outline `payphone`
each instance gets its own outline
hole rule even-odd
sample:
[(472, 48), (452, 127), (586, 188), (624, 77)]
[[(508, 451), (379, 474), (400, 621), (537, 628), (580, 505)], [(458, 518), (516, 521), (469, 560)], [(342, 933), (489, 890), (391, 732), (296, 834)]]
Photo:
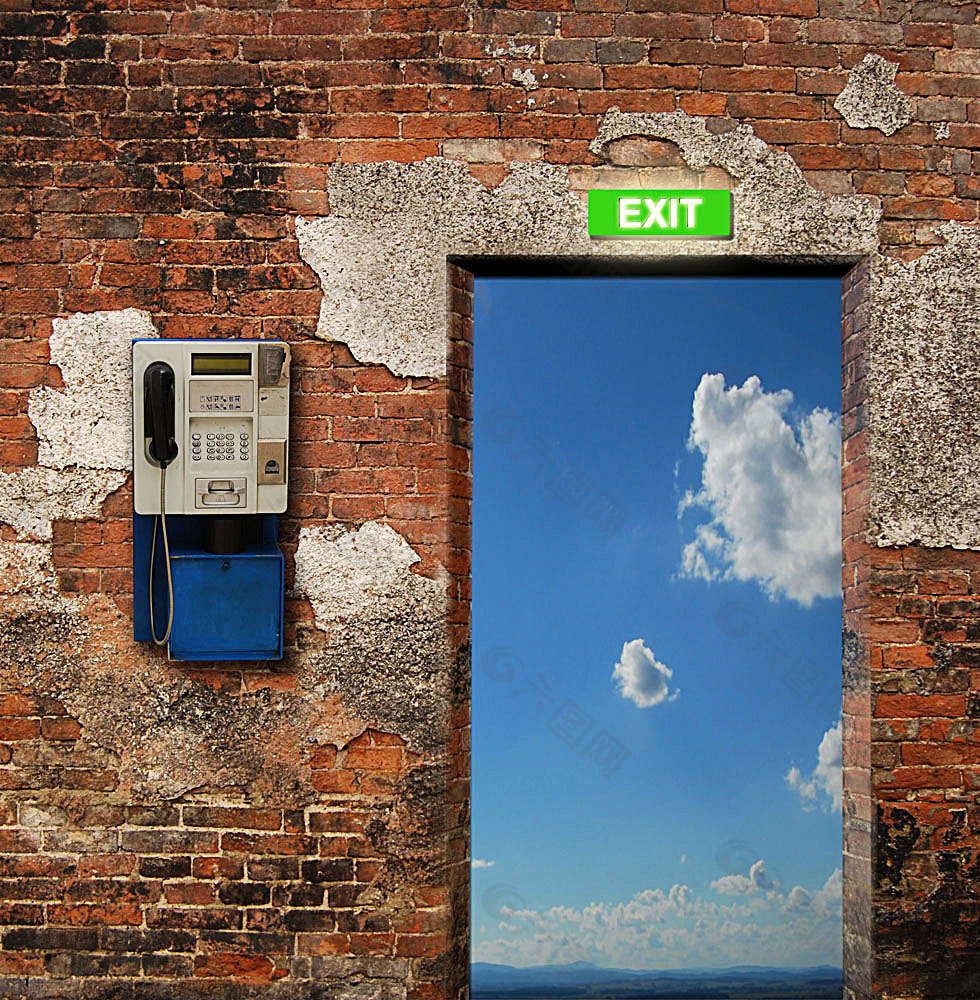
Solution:
[(290, 349), (286, 343), (272, 341), (136, 340), (133, 344), (134, 638), (166, 646), (171, 660), (275, 659), (282, 656), (283, 556), (277, 544), (277, 516), (287, 505)]

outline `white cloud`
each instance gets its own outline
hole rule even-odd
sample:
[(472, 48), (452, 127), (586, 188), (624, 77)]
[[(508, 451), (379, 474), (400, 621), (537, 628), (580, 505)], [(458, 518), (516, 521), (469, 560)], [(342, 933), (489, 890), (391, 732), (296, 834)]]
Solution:
[(827, 917), (840, 919), (842, 907), (842, 870), (837, 868), (829, 877), (822, 888), (814, 896), (814, 906)]
[(840, 870), (835, 871), (820, 890), (810, 891), (798, 886), (785, 897), (774, 889), (761, 860), (747, 876), (737, 876), (753, 887), (742, 899), (716, 903), (698, 895), (688, 885), (676, 884), (669, 889), (647, 888), (624, 902), (592, 902), (580, 908), (563, 906), (541, 909), (500, 907), (499, 920), (489, 934), (479, 933), (474, 942), (474, 960), (519, 965), (554, 964), (584, 960), (601, 965), (638, 968), (673, 968), (743, 964), (778, 965), (809, 965), (840, 962)]
[(840, 595), (840, 429), (838, 416), (819, 407), (793, 425), (785, 416), (794, 399), (791, 391), (766, 392), (757, 376), (749, 377), (742, 386), (726, 388), (724, 374), (705, 374), (695, 392), (688, 447), (699, 450), (703, 457), (701, 489), (686, 495), (679, 505), (679, 516), (691, 507), (704, 509), (711, 519), (695, 527), (695, 537), (683, 548), (681, 574), (706, 580), (733, 579), (758, 582), (772, 599), (783, 595), (807, 607), (817, 598)]
[(827, 812), (831, 809), (840, 811), (842, 802), (842, 791), (841, 720), (824, 734), (818, 747), (816, 766), (811, 774), (805, 777), (796, 766), (791, 767), (784, 780), (797, 791), (805, 809), (813, 809), (821, 805)]
[(795, 886), (785, 899), (782, 912), (787, 915), (806, 913), (812, 914), (823, 920), (840, 919), (842, 910), (842, 869), (835, 869), (822, 888), (813, 893), (808, 892), (803, 886)]
[(756, 887), (749, 877), (739, 874), (731, 874), (722, 877), (710, 883), (710, 887), (721, 894), (732, 896), (745, 895), (754, 892)]
[(476, 858), (471, 859), (471, 867), (474, 869), (482, 869), (494, 867), (495, 861), (493, 860), (488, 860)]
[(799, 912), (807, 910), (812, 906), (812, 898), (809, 892), (801, 886), (795, 886), (788, 895), (784, 910), (785, 913)]
[(657, 660), (654, 654), (645, 644), (641, 637), (624, 643), (620, 660), (616, 663), (612, 676), (619, 683), (619, 692), (623, 697), (631, 700), (640, 708), (647, 708), (668, 701), (675, 701), (679, 695), (679, 690), (670, 691), (668, 683), (673, 675), (672, 670)]
[(776, 888), (776, 884), (769, 875), (764, 860), (760, 859), (751, 866), (749, 876), (755, 887), (761, 891), (766, 892), (770, 891)]
[(778, 885), (769, 874), (764, 860), (759, 859), (751, 866), (748, 877), (739, 873), (726, 875), (710, 883), (710, 887), (721, 894), (730, 896), (749, 895), (758, 891), (764, 893), (774, 891)]

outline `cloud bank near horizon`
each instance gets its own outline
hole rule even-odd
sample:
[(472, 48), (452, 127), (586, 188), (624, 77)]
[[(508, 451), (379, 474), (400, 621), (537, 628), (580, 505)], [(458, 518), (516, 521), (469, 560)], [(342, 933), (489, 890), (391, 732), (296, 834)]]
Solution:
[[(750, 886), (732, 901), (720, 902), (695, 893), (687, 884), (675, 884), (669, 889), (644, 889), (625, 902), (594, 902), (582, 907), (557, 906), (541, 910), (503, 904), (492, 917), (477, 908), (474, 914), (475, 934), (472, 960), (513, 965), (560, 964), (581, 961), (621, 968), (655, 969), (748, 964), (775, 966), (839, 964), (841, 960), (841, 870), (835, 869), (820, 888), (810, 890), (798, 884), (785, 894), (769, 876), (762, 858), (750, 867), (750, 876), (728, 875), (711, 884), (715, 894), (732, 896), (731, 892), (713, 886), (731, 879), (742, 879)], [(515, 890), (509, 898), (520, 899)]]

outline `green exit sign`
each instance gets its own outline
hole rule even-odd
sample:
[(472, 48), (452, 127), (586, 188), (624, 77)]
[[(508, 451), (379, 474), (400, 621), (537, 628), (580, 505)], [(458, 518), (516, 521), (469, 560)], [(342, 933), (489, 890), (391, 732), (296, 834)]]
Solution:
[(723, 239), (732, 237), (732, 200), (730, 191), (721, 189), (658, 189), (654, 190), (589, 190), (588, 195), (588, 230), (591, 237), (670, 237)]

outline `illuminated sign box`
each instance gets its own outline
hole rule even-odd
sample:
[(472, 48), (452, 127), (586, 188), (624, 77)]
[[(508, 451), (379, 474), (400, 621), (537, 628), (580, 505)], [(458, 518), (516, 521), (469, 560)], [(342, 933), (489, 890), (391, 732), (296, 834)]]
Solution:
[(731, 192), (726, 189), (658, 189), (654, 190), (589, 190), (588, 195), (588, 230), (591, 237), (672, 237), (706, 239), (730, 239), (733, 233)]

